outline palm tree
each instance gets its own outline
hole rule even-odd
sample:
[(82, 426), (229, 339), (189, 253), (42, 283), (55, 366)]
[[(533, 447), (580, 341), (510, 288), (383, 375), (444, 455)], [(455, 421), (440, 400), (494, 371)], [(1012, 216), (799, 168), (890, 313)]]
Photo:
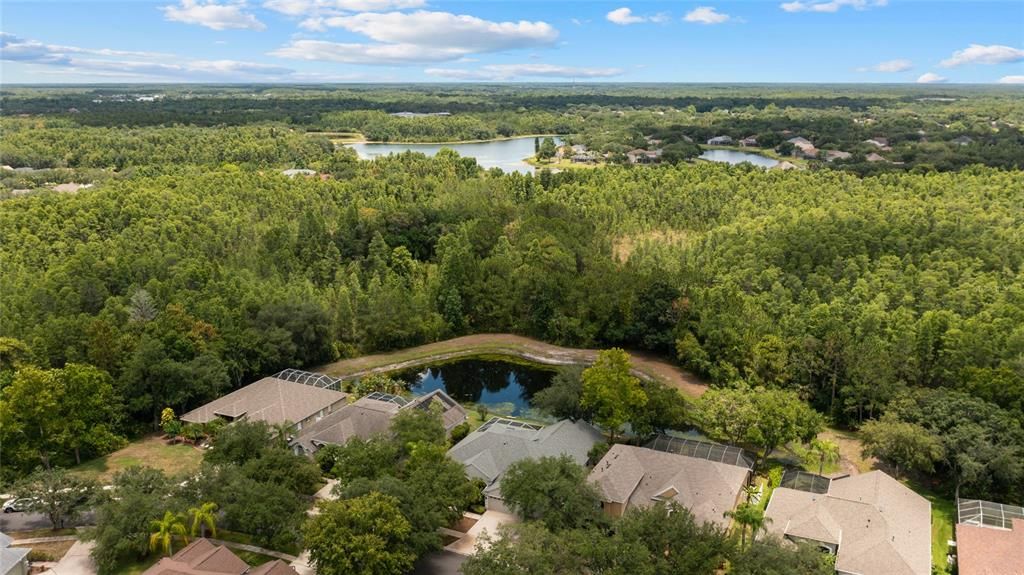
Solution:
[(751, 541), (755, 539), (758, 532), (764, 528), (766, 522), (771, 521), (764, 516), (764, 511), (756, 505), (749, 503), (742, 503), (732, 511), (726, 511), (723, 516), (734, 520), (739, 526), (741, 538), (741, 550), (745, 545), (745, 540), (748, 527), (751, 529)]
[(270, 427), (272, 441), (277, 445), (286, 448), (294, 426), (291, 422), (285, 421), (284, 422), (273, 424)]
[(189, 509), (188, 513), (192, 520), (191, 534), (194, 538), (198, 533), (200, 537), (206, 538), (206, 529), (209, 528), (212, 536), (216, 538), (216, 512), (218, 507), (216, 503), (210, 502), (200, 504), (198, 508), (194, 507)]
[(818, 475), (822, 475), (824, 466), (827, 463), (832, 464), (840, 460), (839, 446), (835, 442), (825, 439), (819, 439), (815, 438), (810, 443), (809, 448), (803, 457), (806, 462), (812, 462), (817, 458), (819, 465), (819, 471)]
[(171, 555), (173, 551), (173, 541), (174, 537), (181, 537), (183, 541), (187, 544), (188, 540), (186, 529), (181, 516), (173, 513), (169, 511), (165, 511), (164, 517), (160, 520), (153, 520), (150, 525), (153, 532), (150, 537), (150, 549), (154, 551), (161, 546), (166, 555)]

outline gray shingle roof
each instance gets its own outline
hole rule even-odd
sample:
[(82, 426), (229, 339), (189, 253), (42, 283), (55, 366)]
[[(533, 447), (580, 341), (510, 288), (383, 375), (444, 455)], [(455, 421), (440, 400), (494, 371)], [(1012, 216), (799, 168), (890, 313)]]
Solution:
[(866, 474), (834, 479), (827, 494), (818, 494), (777, 487), (766, 510), (768, 532), (788, 537), (838, 544), (836, 571), (873, 575), (928, 575), (931, 571), (930, 502), (881, 471), (874, 471)]
[(409, 409), (430, 409), (433, 404), (440, 405), (442, 422), (447, 432), (466, 419), (466, 410), (441, 390), (436, 390), (405, 403), (389, 401), (373, 395), (362, 398), (337, 410), (320, 420), (305, 427), (291, 444), (301, 446), (306, 453), (314, 453), (321, 445), (332, 444), (342, 445), (356, 436), (365, 439), (388, 432), (392, 419), (399, 411)]
[(234, 391), (181, 416), (182, 421), (193, 423), (206, 423), (220, 416), (232, 419), (244, 416), (249, 420), (264, 421), (272, 425), (287, 422), (298, 423), (347, 399), (347, 394), (338, 391), (287, 381), (270, 376)]
[(732, 509), (747, 479), (748, 470), (743, 467), (640, 447), (618, 444), (613, 446), (592, 471), (589, 478), (598, 487), (604, 501), (624, 504), (628, 507), (644, 507), (658, 501), (673, 501), (690, 510), (698, 521), (717, 524), (724, 527), (729, 524), (722, 514)]
[(482, 479), (488, 483), (485, 493), (498, 495), (501, 476), (509, 466), (521, 459), (568, 455), (581, 465), (586, 463), (589, 451), (594, 444), (604, 439), (601, 433), (590, 425), (581, 421), (564, 420), (539, 429), (506, 425), (499, 421), (493, 422), (481, 431), (474, 431), (448, 451), (449, 456), (465, 465), (468, 476)]

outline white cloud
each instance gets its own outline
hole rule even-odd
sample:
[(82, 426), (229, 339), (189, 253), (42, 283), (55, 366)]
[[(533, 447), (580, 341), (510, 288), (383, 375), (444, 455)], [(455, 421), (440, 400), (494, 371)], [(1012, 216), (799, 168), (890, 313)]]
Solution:
[(857, 68), (857, 72), (875, 72), (892, 73), (903, 72), (912, 69), (913, 64), (910, 60), (904, 59), (896, 59), (892, 60), (884, 61), (874, 66)]
[(210, 81), (289, 80), (295, 75), (294, 71), (286, 67), (234, 60), (187, 60), (171, 54), (104, 49), (97, 49), (47, 44), (34, 40), (24, 39), (10, 34), (0, 33), (0, 59), (51, 67), (57, 73), (69, 73), (102, 77), (121, 77), (137, 79), (163, 79), (193, 81)]
[(214, 0), (182, 0), (178, 6), (171, 5), (160, 8), (164, 13), (166, 20), (198, 25), (217, 30), (236, 29), (263, 30), (267, 27), (252, 14), (245, 11), (246, 6), (244, 2), (235, 2), (224, 4), (219, 4)]
[(284, 58), (300, 60), (325, 61), (353, 64), (382, 65), (403, 65), (454, 60), (458, 59), (468, 52), (462, 50), (441, 48), (429, 48), (413, 44), (375, 44), (343, 43), (315, 40), (295, 40), (269, 53), (269, 55)]
[(624, 70), (617, 68), (599, 68), (560, 66), (548, 64), (532, 63), (528, 64), (504, 64), (486, 65), (474, 70), (464, 69), (429, 68), (424, 71), (428, 75), (458, 80), (477, 80), (506, 81), (518, 78), (536, 78), (540, 77), (569, 79), (574, 78), (600, 78), (617, 76), (623, 74)]
[(816, 1), (796, 0), (779, 5), (781, 9), (787, 12), (806, 12), (833, 13), (837, 12), (842, 8), (848, 6), (858, 10), (863, 10), (874, 7), (883, 7), (888, 4), (888, 0), (842, 0)]
[(663, 23), (670, 21), (670, 15), (664, 12), (651, 15), (639, 15), (633, 14), (631, 8), (623, 7), (611, 11), (606, 14), (606, 18), (608, 21), (618, 25), (627, 25), (643, 23)]
[(418, 12), (363, 13), (345, 16), (335, 16), (303, 22), (303, 26), (309, 29), (341, 28), (367, 37), (375, 43), (337, 42), (297, 39), (271, 52), (273, 56), (306, 60), (322, 60), (348, 63), (392, 65), (455, 60), (471, 54), (486, 53), (553, 45), (558, 37), (558, 31), (550, 25), (541, 21), (495, 22), (468, 15), (460, 15), (444, 12), (416, 11)]
[(1024, 50), (1002, 45), (987, 45), (971, 44), (967, 49), (957, 51), (948, 59), (942, 61), (941, 66), (949, 68), (967, 64), (993, 64), (1010, 63), (1024, 60)]
[(312, 14), (330, 14), (334, 15), (346, 12), (373, 12), (386, 10), (420, 8), (426, 5), (426, 0), (268, 0), (262, 4), (268, 9), (291, 16), (308, 16)]
[(702, 6), (696, 8), (685, 15), (684, 20), (688, 22), (705, 24), (710, 25), (723, 23), (729, 20), (730, 16), (726, 14), (717, 12), (715, 7), (710, 7)]
[(1003, 84), (1024, 84), (1024, 75), (1007, 75), (1009, 76), (1004, 76), (998, 80), (998, 83)]
[(931, 72), (929, 72), (920, 76), (915, 82), (925, 84), (936, 83), (942, 83), (947, 81), (947, 78)]

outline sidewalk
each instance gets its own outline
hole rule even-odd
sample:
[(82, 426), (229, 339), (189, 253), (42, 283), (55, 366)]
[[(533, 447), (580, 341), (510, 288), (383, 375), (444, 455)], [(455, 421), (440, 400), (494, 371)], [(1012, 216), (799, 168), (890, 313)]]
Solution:
[(96, 567), (90, 555), (94, 543), (88, 542), (77, 541), (60, 560), (52, 567), (48, 570), (43, 572), (42, 575), (96, 575), (97, 571)]

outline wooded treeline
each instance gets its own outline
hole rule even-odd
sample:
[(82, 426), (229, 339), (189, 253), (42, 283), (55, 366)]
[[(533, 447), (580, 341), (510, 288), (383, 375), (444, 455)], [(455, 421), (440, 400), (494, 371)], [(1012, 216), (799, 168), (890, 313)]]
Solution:
[[(980, 399), (1009, 423), (998, 442), (1024, 451), (1019, 425), (1024, 418), (1024, 181), (1020, 172), (974, 167), (958, 173), (892, 174), (864, 179), (838, 172), (774, 172), (714, 165), (619, 167), (533, 176), (479, 171), (473, 161), (445, 151), (432, 160), (416, 153), (359, 163), (350, 151), (323, 152), (285, 136), (260, 140), (277, 157), (308, 153), (334, 180), (286, 178), (275, 170), (225, 163), (220, 151), (236, 147), (232, 129), (190, 139), (189, 127), (169, 140), (192, 139), (196, 156), (174, 159), (174, 150), (153, 155), (154, 162), (72, 196), (47, 193), (0, 202), (0, 318), (2, 381), (5, 398), (30, 381), (16, 366), (58, 368), (70, 363), (93, 365), (110, 375), (127, 428), (152, 426), (167, 405), (179, 412), (266, 373), (473, 332), (514, 331), (565, 345), (634, 347), (669, 355), (721, 386), (744, 384), (794, 390), (840, 422), (853, 424), (884, 413), (891, 402), (918, 388), (952, 390)], [(27, 423), (32, 413), (4, 404), (3, 421)], [(13, 425), (2, 425), (6, 448), (16, 437)], [(71, 451), (52, 454), (57, 462), (74, 459)], [(108, 154), (99, 138), (95, 149), (76, 152)], [(29, 453), (20, 465), (39, 464)]]

